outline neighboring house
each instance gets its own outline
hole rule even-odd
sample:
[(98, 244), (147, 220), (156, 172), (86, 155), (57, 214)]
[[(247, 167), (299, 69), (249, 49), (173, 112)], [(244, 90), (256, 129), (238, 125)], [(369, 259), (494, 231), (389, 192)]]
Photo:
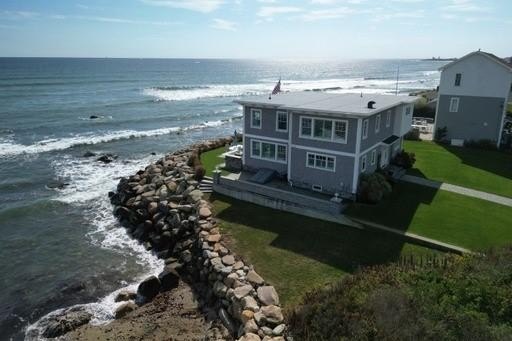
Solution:
[(316, 92), (288, 92), (271, 97), (259, 96), (242, 99), (235, 101), (243, 106), (244, 117), (243, 168), (250, 171), (257, 171), (261, 169), (272, 169), (287, 179), (291, 185), (331, 194), (356, 193), (360, 173), (369, 173), (388, 165), (392, 157), (401, 149), (403, 137), (411, 128), (413, 106), (418, 97), (408, 96), (341, 94), (335, 94)]
[(485, 139), (494, 141), (499, 146), (502, 136), (504, 120), (507, 108), (507, 104), (511, 98), (512, 86), (512, 65), (506, 61), (492, 54), (481, 51), (475, 51), (440, 68), (441, 76), (436, 113), (435, 129), (446, 127), (447, 131), (446, 137), (453, 144), (459, 145), (468, 140), (481, 140)]

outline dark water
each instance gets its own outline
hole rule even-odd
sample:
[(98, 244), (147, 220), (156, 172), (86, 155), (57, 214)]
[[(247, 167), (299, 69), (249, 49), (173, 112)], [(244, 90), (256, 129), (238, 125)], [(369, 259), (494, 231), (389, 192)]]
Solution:
[[(396, 70), (399, 63), (401, 71), (399, 86), (402, 92), (425, 88), (434, 88), (437, 84), (439, 62), (411, 60), (383, 60), (328, 62), (272, 62), (229, 60), (74, 59), (0, 58), (0, 339), (24, 339), (26, 328), (51, 311), (71, 305), (89, 303), (88, 309), (95, 313), (97, 323), (108, 320), (114, 308), (112, 291), (131, 285), (146, 274), (158, 272), (163, 264), (129, 239), (113, 218), (106, 194), (116, 186), (119, 177), (129, 175), (165, 153), (197, 140), (229, 134), (240, 127), (240, 108), (231, 102), (238, 97), (269, 92), (278, 78), (282, 78), (284, 91), (313, 90), (317, 91), (393, 93), (396, 85)], [(114, 153), (120, 157), (114, 162), (106, 165), (82, 156), (88, 150), (98, 153)], [(48, 188), (56, 181), (69, 184), (61, 189)]]

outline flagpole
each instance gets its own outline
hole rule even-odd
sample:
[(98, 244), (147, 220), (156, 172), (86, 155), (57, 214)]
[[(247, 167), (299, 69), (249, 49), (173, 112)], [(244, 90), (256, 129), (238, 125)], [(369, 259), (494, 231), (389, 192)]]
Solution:
[(398, 96), (399, 79), (400, 68), (398, 64), (397, 69), (397, 73), (396, 88), (395, 95)]

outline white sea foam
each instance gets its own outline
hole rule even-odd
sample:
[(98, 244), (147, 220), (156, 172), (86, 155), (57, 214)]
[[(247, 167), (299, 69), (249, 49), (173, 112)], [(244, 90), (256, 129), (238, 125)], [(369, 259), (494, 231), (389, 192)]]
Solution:
[(109, 142), (126, 139), (147, 137), (164, 135), (178, 132), (219, 126), (226, 122), (219, 120), (193, 125), (186, 127), (172, 127), (141, 131), (131, 130), (125, 130), (106, 132), (100, 135), (96, 135), (92, 133), (77, 135), (71, 137), (59, 138), (54, 138), (42, 140), (30, 145), (24, 145), (13, 142), (13, 140), (0, 141), (0, 157), (7, 156), (13, 156), (23, 154), (33, 154), (67, 149), (75, 146), (86, 145), (90, 145)]
[[(112, 213), (112, 207), (107, 196), (108, 191), (114, 190), (120, 177), (131, 175), (160, 156), (151, 156), (140, 160), (116, 161), (109, 164), (102, 164), (89, 159), (76, 159), (67, 155), (53, 161), (51, 165), (59, 178), (65, 179), (69, 184), (66, 188), (59, 190), (55, 200), (79, 206), (84, 208), (84, 218), (88, 221), (91, 228), (86, 235), (94, 246), (112, 250), (134, 260), (146, 270), (135, 278), (127, 279), (127, 285), (105, 296), (97, 302), (72, 306), (76, 307), (82, 307), (93, 315), (92, 324), (103, 324), (113, 320), (115, 309), (122, 303), (116, 303), (115, 298), (120, 291), (126, 289), (135, 291), (139, 282), (147, 276), (157, 274), (163, 269), (164, 262), (148, 251), (137, 241), (129, 237), (125, 230), (119, 223)], [(46, 321), (69, 307), (51, 312), (26, 328), (26, 340), (44, 340), (41, 335)]]
[[(273, 87), (275, 83), (270, 80), (261, 80), (261, 83), (243, 84), (216, 84), (198, 87), (168, 87), (148, 88), (143, 90), (143, 94), (154, 97), (156, 100), (167, 101), (180, 101), (198, 99), (221, 97), (237, 97), (249, 95), (256, 95), (267, 94)], [(345, 79), (303, 80), (282, 80), (282, 85), (281, 87), (283, 91), (321, 91), (341, 93), (394, 93), (396, 85), (396, 79), (376, 79), (354, 78), (348, 78)], [(431, 85), (428, 79), (409, 79), (405, 80), (399, 80), (399, 86), (403, 86), (409, 88), (427, 88)]]

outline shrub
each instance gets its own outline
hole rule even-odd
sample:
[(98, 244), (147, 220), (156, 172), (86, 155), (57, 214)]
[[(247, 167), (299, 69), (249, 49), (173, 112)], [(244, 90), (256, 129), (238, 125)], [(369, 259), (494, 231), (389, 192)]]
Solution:
[(392, 188), (388, 181), (386, 180), (385, 176), (379, 173), (375, 173), (368, 175), (363, 173), (361, 176), (357, 195), (358, 201), (366, 203), (375, 204), (381, 201), (383, 197), (391, 193), (392, 192)]
[(416, 161), (415, 154), (413, 153), (409, 153), (404, 150), (403, 150), (395, 156), (392, 162), (394, 164), (403, 168), (408, 169), (412, 168), (412, 167)]
[(437, 142), (442, 142), (442, 143), (446, 142), (447, 129), (446, 125), (445, 127), (438, 127), (434, 135), (434, 140)]
[(404, 135), (404, 139), (406, 140), (419, 141), (420, 139), (420, 131), (418, 128), (414, 128), (409, 131), (409, 132)]
[(464, 256), (447, 256), (449, 261), (443, 266), (404, 266), (393, 264), (367, 268), (353, 275), (348, 275), (328, 287), (318, 288), (305, 295), (302, 302), (287, 315), (290, 328), (294, 338), (300, 340), (508, 340), (512, 334), (512, 292), (510, 288), (512, 281), (512, 246), (503, 249), (485, 252), (485, 256), (477, 254)]
[(497, 148), (496, 143), (497, 142), (489, 139), (483, 139), (479, 140), (467, 140), (464, 142), (464, 146), (469, 148), (473, 148), (491, 150), (496, 150)]
[(206, 172), (205, 168), (201, 165), (197, 165), (194, 170), (195, 172), (195, 180), (200, 181), (203, 179), (206, 173)]
[(199, 155), (197, 151), (193, 151), (187, 161), (187, 165), (194, 168), (199, 165), (201, 165), (201, 163)]

